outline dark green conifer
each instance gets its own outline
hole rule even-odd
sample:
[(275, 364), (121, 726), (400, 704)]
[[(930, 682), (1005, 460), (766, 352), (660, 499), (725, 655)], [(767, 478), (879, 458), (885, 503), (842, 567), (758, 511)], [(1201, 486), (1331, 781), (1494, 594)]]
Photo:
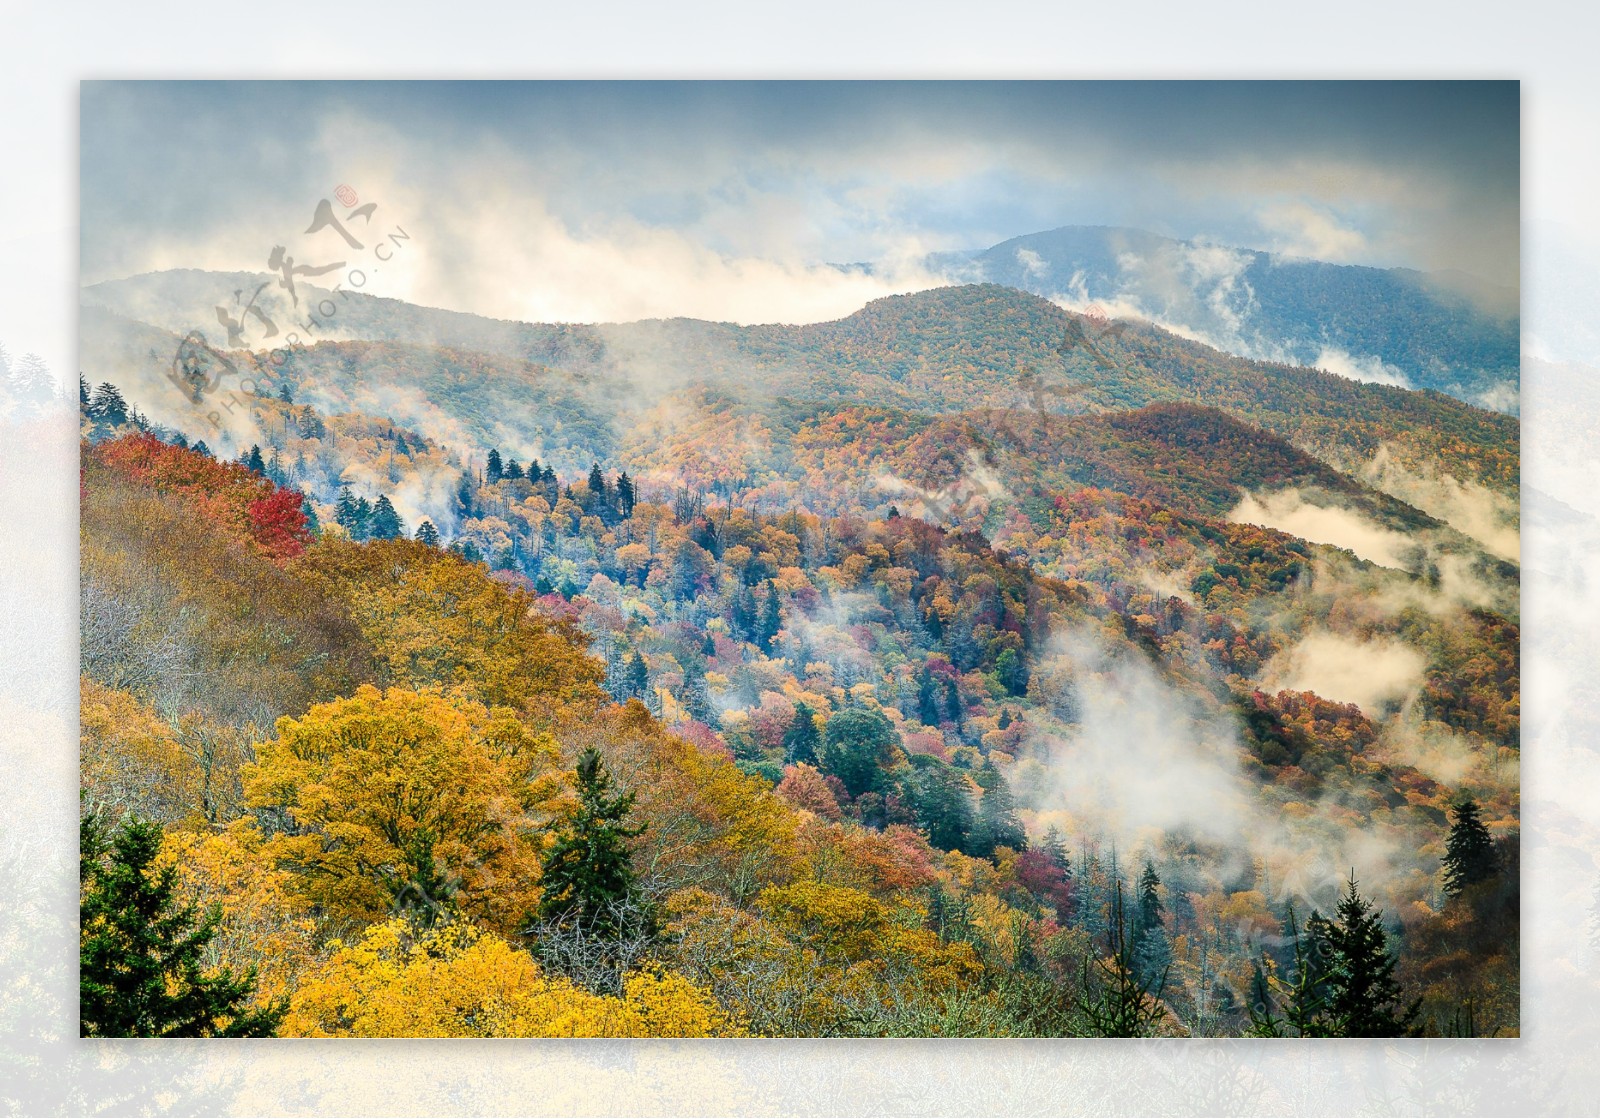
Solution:
[(379, 540), (397, 539), (405, 535), (403, 524), (387, 495), (380, 495), (377, 501), (372, 507), (369, 524), (369, 531), (371, 538)]
[(1447, 840), (1447, 850), (1443, 862), (1445, 891), (1452, 896), (1459, 895), (1465, 888), (1493, 877), (1499, 871), (1499, 861), (1493, 840), (1481, 820), (1476, 802), (1468, 797), (1453, 807), (1454, 821)]
[(1380, 914), (1359, 894), (1353, 871), (1346, 892), (1337, 909), (1338, 922), (1327, 929), (1328, 942), (1333, 952), (1332, 991), (1328, 1011), (1333, 1037), (1392, 1038), (1410, 1035), (1420, 1012), (1420, 999), (1403, 1005), (1400, 988), (1393, 976), (1398, 959), (1389, 952)]
[(635, 799), (634, 793), (611, 794), (613, 782), (596, 750), (591, 748), (580, 755), (576, 767), (579, 802), (576, 814), (559, 828), (555, 843), (544, 863), (538, 916), (541, 921), (578, 927), (603, 939), (623, 935), (631, 911), (637, 907), (636, 876), (631, 864), (628, 841), (642, 834), (645, 828), (624, 823)]
[(628, 698), (646, 699), (649, 694), (649, 676), (647, 663), (638, 651), (634, 651), (628, 663), (626, 686)]
[(206, 966), (206, 951), (217, 932), (221, 912), (214, 908), (202, 916), (194, 904), (178, 904), (176, 868), (153, 869), (163, 839), (160, 825), (130, 817), (110, 838), (93, 812), (80, 819), (80, 1028), (84, 1037), (272, 1037), (287, 1008), (283, 1004), (251, 1009), (254, 973), (241, 977)]
[(817, 764), (820, 739), (816, 726), (814, 710), (802, 700), (795, 706), (795, 716), (786, 730), (783, 742), (786, 764), (800, 763)]

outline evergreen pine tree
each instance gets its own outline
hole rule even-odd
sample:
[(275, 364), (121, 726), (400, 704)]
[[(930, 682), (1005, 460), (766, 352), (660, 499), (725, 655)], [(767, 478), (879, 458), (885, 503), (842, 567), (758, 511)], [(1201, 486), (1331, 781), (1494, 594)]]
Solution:
[(112, 383), (104, 382), (96, 389), (88, 406), (88, 417), (101, 432), (108, 432), (129, 423), (129, 408), (120, 391)]
[(455, 499), (456, 511), (462, 519), (474, 518), (477, 514), (476, 499), (476, 486), (470, 473), (464, 473), (458, 485)]
[(294, 402), (292, 392), (288, 383), (284, 382), (280, 384), (278, 394), (278, 399), (284, 403), (292, 405)]
[(942, 722), (939, 708), (937, 692), (932, 675), (924, 665), (918, 676), (918, 703), (919, 719), (924, 725), (937, 728)]
[(372, 508), (369, 525), (369, 531), (371, 538), (379, 540), (397, 539), (405, 535), (404, 525), (386, 494), (380, 496)]
[(945, 698), (946, 713), (949, 721), (955, 725), (958, 731), (962, 728), (964, 720), (964, 709), (957, 681), (952, 677), (946, 681)]
[(431, 520), (424, 518), (419, 524), (414, 538), (432, 549), (439, 547), (440, 539), (438, 532)]
[(1110, 880), (1096, 852), (1085, 849), (1076, 874), (1075, 917), (1093, 941), (1107, 934), (1110, 928), (1108, 914), (1111, 893)]
[(45, 362), (36, 354), (29, 353), (23, 355), (18, 364), (9, 371), (9, 386), (13, 399), (37, 414), (49, 408), (57, 398), (57, 385)]
[(626, 472), (622, 472), (617, 481), (616, 487), (618, 512), (623, 519), (631, 518), (636, 504), (636, 493), (634, 483)]
[(636, 649), (628, 662), (626, 682), (627, 698), (647, 699), (650, 695), (648, 665), (640, 653)]
[(745, 584), (735, 596), (731, 612), (730, 622), (735, 633), (741, 640), (754, 641), (757, 635), (758, 608), (752, 587)]
[(1286, 984), (1269, 978), (1258, 961), (1255, 967), (1255, 981), (1252, 985), (1251, 1025), (1246, 1032), (1248, 1036), (1269, 1037), (1334, 1037), (1333, 1026), (1327, 1014), (1332, 991), (1334, 959), (1326, 921), (1314, 912), (1303, 935), (1297, 924), (1292, 903), (1286, 917), (1293, 949), (1293, 956)]
[(496, 484), (502, 479), (504, 471), (501, 457), (497, 449), (491, 449), (488, 453), (486, 466), (485, 479), (488, 484)]
[(1443, 862), (1445, 891), (1452, 896), (1457, 896), (1467, 887), (1489, 879), (1499, 871), (1499, 861), (1493, 840), (1481, 820), (1476, 802), (1468, 797), (1453, 807), (1454, 821), (1447, 840), (1447, 850)]
[(1138, 907), (1136, 917), (1136, 929), (1140, 932), (1153, 928), (1165, 926), (1164, 909), (1158, 891), (1161, 881), (1151, 861), (1147, 859), (1139, 881)]
[(195, 452), (209, 458), (214, 456), (210, 449), (204, 440), (198, 440), (191, 449)]
[(1070, 878), (1072, 869), (1068, 852), (1062, 832), (1054, 825), (1049, 825), (1041, 842), (1040, 850), (1056, 868), (1060, 870)]
[[(986, 858), (989, 852), (977, 850), (978, 845), (987, 841), (979, 835), (979, 824), (974, 818), (968, 783), (960, 772), (940, 762), (920, 769), (913, 774), (908, 798), (915, 809), (918, 824), (926, 831), (929, 843), (940, 850), (959, 851)], [(987, 846), (992, 851), (992, 842)]]
[(359, 539), (358, 531), (363, 527), (359, 524), (359, 515), (356, 498), (348, 486), (341, 486), (335, 501), (336, 523), (345, 530), (351, 539)]
[(253, 972), (239, 978), (226, 970), (208, 973), (204, 954), (216, 934), (221, 912), (214, 908), (202, 916), (194, 904), (177, 904), (175, 867), (153, 868), (163, 839), (160, 825), (130, 817), (110, 838), (93, 812), (80, 820), (80, 1029), (85, 1037), (272, 1037), (287, 1008), (285, 1003), (252, 1010), (249, 1005), (255, 982)]
[(1137, 905), (1134, 922), (1134, 956), (1139, 975), (1146, 979), (1152, 979), (1166, 971), (1171, 961), (1170, 942), (1165, 925), (1164, 909), (1158, 891), (1161, 881), (1149, 859), (1139, 879)]
[(259, 475), (266, 476), (266, 465), (259, 445), (253, 444), (245, 457), (244, 465), (253, 472)]
[(999, 847), (1008, 847), (1019, 851), (1027, 848), (1026, 833), (1016, 814), (1014, 797), (1004, 776), (990, 759), (986, 758), (975, 779), (984, 791), (979, 807), (977, 823), (974, 829), (970, 853), (977, 857), (992, 858)]
[(1100, 956), (1092, 948), (1083, 965), (1079, 1008), (1088, 1019), (1093, 1037), (1151, 1037), (1167, 1013), (1161, 1000), (1168, 978), (1166, 969), (1152, 981), (1141, 977), (1127, 928), (1120, 881), (1116, 885), (1110, 913), (1108, 955)]
[(356, 497), (354, 512), (355, 529), (354, 538), (360, 540), (368, 540), (371, 535), (371, 524), (373, 513), (373, 505), (364, 497)]
[(766, 593), (762, 602), (759, 618), (756, 627), (756, 637), (760, 648), (769, 654), (772, 650), (772, 643), (782, 626), (778, 592), (774, 583), (768, 579), (766, 586)]
[(1380, 915), (1358, 892), (1353, 870), (1347, 892), (1337, 908), (1338, 922), (1328, 928), (1328, 940), (1333, 953), (1332, 993), (1328, 1009), (1334, 1037), (1391, 1038), (1409, 1035), (1420, 1012), (1420, 999), (1402, 1008), (1400, 989), (1393, 975), (1398, 959), (1389, 953)]
[(624, 823), (634, 803), (634, 793), (610, 794), (613, 782), (595, 748), (581, 753), (576, 766), (579, 806), (571, 820), (562, 825), (543, 866), (538, 916), (541, 921), (576, 926), (603, 939), (623, 935), (638, 899), (627, 841), (642, 834), (645, 828)]
[(799, 763), (817, 765), (820, 737), (816, 727), (814, 710), (803, 701), (796, 704), (794, 718), (786, 730), (783, 742), (785, 764)]
[(692, 661), (684, 670), (684, 682), (681, 698), (691, 718), (715, 728), (720, 724), (712, 703), (703, 667)]

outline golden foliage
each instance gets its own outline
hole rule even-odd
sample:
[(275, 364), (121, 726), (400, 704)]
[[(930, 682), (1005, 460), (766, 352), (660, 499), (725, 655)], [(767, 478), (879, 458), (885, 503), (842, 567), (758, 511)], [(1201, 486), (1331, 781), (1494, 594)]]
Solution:
[(221, 918), (216, 936), (207, 947), (207, 966), (225, 968), (238, 977), (253, 971), (257, 980), (253, 998), (254, 1005), (267, 1005), (289, 997), (301, 978), (321, 960), (316, 922), (291, 873), (275, 865), (264, 851), (265, 840), (252, 821), (240, 820), (223, 832), (201, 833), (179, 829), (166, 831), (158, 864), (176, 867), (179, 888), (203, 908), (218, 905)]
[(283, 812), (290, 829), (272, 838), (264, 850), (281, 865), (297, 870), (309, 898), (332, 914), (370, 922), (420, 893), (446, 892), (454, 904), (497, 930), (512, 931), (537, 901), (540, 856), (548, 840), (540, 831), (557, 810), (563, 782), (552, 740), (532, 734), (508, 708), (488, 708), (459, 696), (362, 686), (353, 697), (313, 707), (302, 719), (280, 719), (277, 739), (259, 747), (259, 762), (245, 769), (245, 792), (253, 809)]
[(297, 562), (297, 570), (343, 597), (374, 652), (383, 684), (414, 688), (436, 685), (491, 706), (506, 706), (544, 716), (601, 702), (602, 667), (584, 652), (586, 638), (571, 624), (552, 622), (532, 612), (528, 594), (495, 581), (479, 566), (413, 541), (395, 540), (358, 543), (327, 537)]
[(724, 757), (712, 755), (665, 731), (640, 703), (632, 702), (623, 707), (609, 707), (585, 722), (560, 727), (562, 748), (573, 755), (590, 746), (600, 750), (620, 789), (636, 793), (635, 818), (648, 823), (648, 830), (634, 842), (634, 862), (646, 881), (660, 890), (698, 885), (722, 889), (736, 897), (749, 897), (767, 884), (787, 880), (798, 870), (799, 858), (794, 841), (799, 815), (790, 805), (776, 797), (762, 780), (744, 773)]
[(677, 966), (713, 991), (723, 1005), (733, 1008), (757, 1033), (776, 1036), (835, 1036), (857, 1032), (861, 1024), (907, 998), (945, 995), (967, 988), (983, 970), (970, 944), (947, 944), (922, 926), (926, 914), (917, 905), (889, 905), (859, 891), (810, 881), (764, 890), (751, 913), (701, 889), (675, 892), (667, 901), (668, 929)]
[(119, 818), (130, 813), (166, 824), (175, 823), (197, 814), (201, 774), (193, 759), (186, 754), (169, 726), (131, 695), (83, 676), (80, 681), (80, 783), (88, 807)]
[(502, 938), (459, 922), (418, 933), (400, 918), (370, 928), (359, 942), (346, 946), (335, 941), (333, 958), (297, 990), (282, 1031), (287, 1035), (321, 1037), (736, 1037), (742, 1032), (706, 993), (673, 972), (635, 974), (626, 980), (622, 997), (599, 996), (556, 976), (546, 975), (528, 953), (515, 949)]

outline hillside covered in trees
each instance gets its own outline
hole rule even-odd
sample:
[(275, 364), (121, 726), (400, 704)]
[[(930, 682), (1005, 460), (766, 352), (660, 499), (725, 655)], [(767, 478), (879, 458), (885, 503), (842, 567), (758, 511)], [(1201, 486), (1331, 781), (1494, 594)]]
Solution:
[(85, 312), (81, 573), (86, 1032), (330, 1036), (1377, 1036), (1517, 1033), (1519, 660), (1515, 421), (1452, 399), (1236, 358), (1139, 324), (1095, 321), (992, 284), (885, 299), (838, 323), (754, 328), (682, 321), (587, 327), (498, 324), (351, 296), (342, 339), (282, 351), (210, 350), (235, 371), (204, 393), (172, 363), (192, 274), (164, 274), (164, 301), (92, 290)]
[(1356, 266), (1165, 238), (1140, 229), (1072, 226), (1015, 237), (977, 252), (941, 254), (932, 263), (953, 276), (1011, 286), (1047, 297), (1065, 296), (1135, 307), (1154, 319), (1212, 339), (1231, 351), (1315, 365), (1332, 357), (1401, 379), (1415, 388), (1429, 388), (1502, 409), (1515, 404), (1519, 387), (1520, 335), (1516, 294), (1458, 274)]

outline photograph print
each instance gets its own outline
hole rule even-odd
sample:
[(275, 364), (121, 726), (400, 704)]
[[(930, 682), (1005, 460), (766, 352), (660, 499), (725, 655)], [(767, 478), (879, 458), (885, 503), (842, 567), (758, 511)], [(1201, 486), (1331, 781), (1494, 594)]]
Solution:
[(81, 85), (80, 542), (80, 1033), (96, 1037), (1514, 1037), (1519, 1036), (1519, 110), (1517, 82), (92, 82)]

